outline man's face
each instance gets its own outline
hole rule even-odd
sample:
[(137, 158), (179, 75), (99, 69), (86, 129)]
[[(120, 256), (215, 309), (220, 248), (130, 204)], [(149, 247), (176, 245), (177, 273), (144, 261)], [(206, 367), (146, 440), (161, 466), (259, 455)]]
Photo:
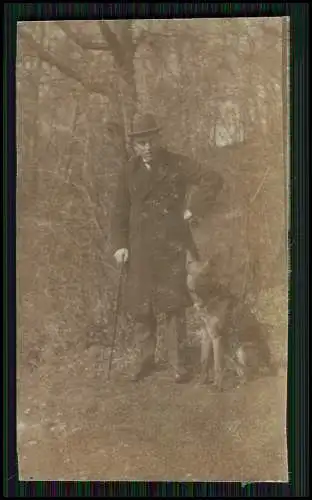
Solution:
[(133, 145), (135, 153), (137, 156), (141, 157), (144, 161), (149, 162), (152, 160), (153, 152), (154, 150), (157, 146), (157, 142), (156, 138), (151, 136), (147, 136), (147, 137), (136, 138), (134, 141)]

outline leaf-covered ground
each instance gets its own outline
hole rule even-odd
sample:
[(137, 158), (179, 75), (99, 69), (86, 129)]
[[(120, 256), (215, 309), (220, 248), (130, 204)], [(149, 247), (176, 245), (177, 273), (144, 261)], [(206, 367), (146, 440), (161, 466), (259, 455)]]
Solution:
[[(134, 353), (130, 346), (122, 348), (118, 345), (115, 353), (111, 382), (106, 380), (108, 349), (94, 338), (89, 346), (79, 338), (68, 346), (60, 336), (50, 329), (50, 338), (46, 336), (35, 357), (28, 348), (23, 355), (19, 355), (18, 388), (18, 441), (19, 471), (21, 479), (107, 480), (111, 479), (166, 480), (238, 480), (242, 481), (287, 480), (286, 417), (287, 301), (285, 291), (276, 288), (260, 295), (257, 305), (258, 316), (272, 327), (270, 348), (281, 366), (278, 376), (262, 378), (220, 394), (213, 393), (210, 388), (199, 386), (196, 373), (192, 382), (184, 386), (174, 385), (169, 370), (164, 370), (138, 384), (131, 383), (128, 378)], [(22, 351), (27, 348), (27, 339), (20, 328)]]
[(182, 386), (173, 384), (169, 372), (163, 371), (138, 384), (129, 382), (125, 373), (114, 371), (111, 381), (107, 383), (105, 370), (96, 370), (86, 359), (80, 360), (81, 368), (79, 372), (70, 361), (52, 372), (48, 367), (35, 371), (18, 383), (18, 447), (20, 479), (49, 480), (116, 480), (120, 479), (139, 480), (237, 480), (242, 481), (287, 480), (286, 436), (285, 423), (286, 399), (286, 377), (284, 372), (273, 378), (263, 378), (244, 386), (219, 394), (213, 393), (209, 387), (201, 387), (195, 379), (190, 384)]

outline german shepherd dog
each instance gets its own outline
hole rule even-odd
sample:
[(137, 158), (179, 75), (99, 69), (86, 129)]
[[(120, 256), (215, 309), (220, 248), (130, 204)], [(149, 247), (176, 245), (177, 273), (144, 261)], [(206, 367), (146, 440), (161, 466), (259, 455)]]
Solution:
[(188, 260), (187, 265), (189, 290), (192, 297), (197, 316), (202, 324), (201, 349), (201, 366), (200, 381), (204, 384), (209, 381), (210, 362), (213, 355), (213, 380), (217, 390), (222, 390), (226, 371), (232, 370), (242, 384), (258, 373), (272, 373), (273, 369), (270, 351), (267, 340), (267, 328), (258, 321), (248, 305), (239, 298), (227, 290), (225, 286), (214, 280), (209, 263), (202, 264), (195, 261)]

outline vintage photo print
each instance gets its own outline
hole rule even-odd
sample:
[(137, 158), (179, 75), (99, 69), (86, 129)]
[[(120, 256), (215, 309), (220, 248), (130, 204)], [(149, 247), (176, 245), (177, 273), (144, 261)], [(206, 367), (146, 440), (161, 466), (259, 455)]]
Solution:
[(287, 482), (288, 478), (286, 423), (288, 310), (288, 186), (289, 182), (288, 127), (288, 18), (243, 18), (19, 22), (16, 66), (17, 192), (17, 431), (20, 480), (98, 480)]

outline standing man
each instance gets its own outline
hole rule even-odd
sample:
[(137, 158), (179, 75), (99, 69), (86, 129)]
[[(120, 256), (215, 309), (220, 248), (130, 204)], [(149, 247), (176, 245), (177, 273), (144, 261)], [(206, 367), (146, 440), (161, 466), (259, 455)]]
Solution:
[(182, 344), (186, 339), (185, 309), (193, 304), (187, 288), (186, 263), (186, 251), (196, 252), (190, 240), (188, 221), (184, 219), (185, 202), (188, 188), (192, 185), (199, 184), (204, 180), (207, 201), (214, 201), (223, 185), (222, 178), (215, 172), (200, 168), (184, 156), (171, 153), (160, 145), (160, 130), (153, 115), (135, 116), (132, 134), (134, 155), (124, 166), (119, 176), (115, 204), (112, 221), (112, 236), (114, 256), (118, 264), (126, 262), (127, 274), (124, 304), (137, 322), (137, 342), (140, 354), (133, 380), (138, 381), (152, 373), (155, 368), (155, 357), (157, 325), (157, 314), (165, 313), (167, 328), (166, 337), (170, 364), (173, 369), (175, 381), (180, 384), (189, 380), (189, 375), (183, 364), (181, 353)]

